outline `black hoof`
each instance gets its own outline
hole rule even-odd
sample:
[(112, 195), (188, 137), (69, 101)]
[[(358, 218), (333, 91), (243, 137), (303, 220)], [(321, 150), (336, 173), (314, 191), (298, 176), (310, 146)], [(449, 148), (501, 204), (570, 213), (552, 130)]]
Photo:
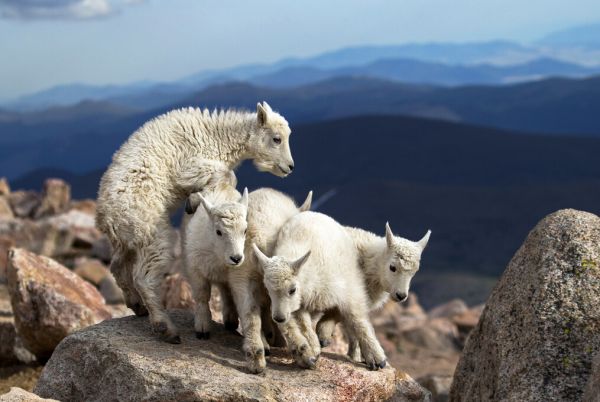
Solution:
[(148, 311), (145, 306), (140, 303), (136, 303), (130, 307), (132, 309), (136, 316), (140, 317), (149, 315)]
[(208, 332), (204, 332), (196, 331), (195, 334), (196, 334), (196, 338), (201, 339), (209, 339), (210, 335), (210, 333)]
[(378, 367), (381, 369), (383, 369), (386, 365), (386, 360), (383, 360), (383, 361), (379, 363)]
[(228, 321), (224, 323), (225, 329), (231, 331), (236, 331), (238, 327), (238, 323), (236, 320), (235, 322), (231, 321)]
[(317, 359), (313, 357), (312, 357), (307, 360), (309, 360), (308, 363), (309, 368), (313, 369), (314, 368), (315, 368), (317, 363)]
[(270, 356), (271, 354), (271, 353), (270, 349), (265, 349), (265, 356)]
[(324, 348), (330, 345), (331, 344), (331, 340), (325, 339), (319, 339), (320, 346), (323, 348)]

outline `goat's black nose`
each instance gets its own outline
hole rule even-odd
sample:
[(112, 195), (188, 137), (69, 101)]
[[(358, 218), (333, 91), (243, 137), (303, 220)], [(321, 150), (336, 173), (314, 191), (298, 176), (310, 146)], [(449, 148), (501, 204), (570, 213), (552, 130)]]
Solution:
[(295, 166), (293, 164), (289, 164), (291, 165), (288, 165), (288, 167), (291, 173), (292, 170), (293, 171)]
[(272, 318), (275, 319), (273, 320), (279, 323), (283, 323), (285, 320), (285, 318), (280, 316), (276, 316)]
[(237, 264), (242, 260), (242, 256), (238, 255), (233, 255), (235, 256), (230, 256), (230, 260), (235, 264)]
[(407, 296), (407, 294), (405, 293), (400, 292), (396, 292), (396, 296), (399, 301), (402, 301), (406, 300)]

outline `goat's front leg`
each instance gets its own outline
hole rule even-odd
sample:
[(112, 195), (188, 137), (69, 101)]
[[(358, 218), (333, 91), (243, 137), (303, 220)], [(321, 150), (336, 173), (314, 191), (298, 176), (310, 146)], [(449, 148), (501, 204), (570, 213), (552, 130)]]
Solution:
[(386, 366), (386, 359), (385, 354), (375, 335), (375, 332), (369, 320), (367, 312), (359, 307), (351, 307), (341, 312), (343, 323), (348, 332), (349, 342), (355, 340), (359, 344), (362, 355), (367, 366), (372, 370), (377, 370)]
[(232, 293), (241, 323), (244, 339), (243, 346), (248, 370), (252, 373), (257, 374), (263, 372), (266, 367), (265, 351), (261, 331), (260, 307), (254, 295), (254, 289), (247, 285), (237, 283), (231, 287)]
[(286, 341), (289, 350), (297, 364), (301, 367), (306, 368), (315, 368), (316, 366), (317, 358), (307, 339), (302, 333), (295, 314), (292, 314), (289, 320), (284, 323), (278, 324), (278, 326), (282, 334)]
[(307, 340), (311, 348), (314, 355), (318, 359), (321, 352), (319, 339), (312, 325), (312, 321), (310, 313), (306, 310), (302, 310), (297, 311), (296, 314), (299, 329), (304, 336)]
[(196, 303), (194, 314), (194, 326), (196, 337), (199, 339), (208, 339), (210, 335), (211, 320), (212, 320), (211, 314), (209, 306), (209, 302), (211, 295), (211, 284), (209, 280), (196, 272), (187, 278), (190, 284), (193, 296)]

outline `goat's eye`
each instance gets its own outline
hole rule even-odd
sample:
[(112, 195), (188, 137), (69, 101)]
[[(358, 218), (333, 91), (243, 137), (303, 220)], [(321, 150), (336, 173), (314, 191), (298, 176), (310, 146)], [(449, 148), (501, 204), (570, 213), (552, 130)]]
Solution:
[(222, 232), (220, 230), (216, 230), (216, 234), (219, 236), (222, 236)]
[(294, 287), (289, 290), (289, 295), (291, 295), (295, 294), (295, 293), (297, 289)]
[(390, 265), (389, 269), (393, 272), (396, 272), (397, 269), (396, 268), (394, 265)]
[(275, 137), (274, 136), (273, 141), (276, 144), (280, 144), (281, 142), (281, 138), (277, 137)]

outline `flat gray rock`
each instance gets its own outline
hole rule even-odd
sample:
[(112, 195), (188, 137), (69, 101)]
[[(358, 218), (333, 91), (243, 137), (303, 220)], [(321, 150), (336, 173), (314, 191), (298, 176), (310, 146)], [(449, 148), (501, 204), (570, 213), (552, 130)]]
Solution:
[(260, 376), (247, 373), (241, 348), (242, 338), (239, 334), (225, 331), (222, 326), (216, 325), (209, 341), (195, 339), (192, 314), (182, 310), (173, 310), (169, 313), (181, 331), (182, 344), (174, 345), (161, 342), (152, 332), (147, 318), (134, 316), (105, 321), (72, 334), (62, 341), (47, 364), (35, 389), (37, 395), (64, 401), (163, 401), (168, 400), (189, 401), (429, 401), (429, 393), (407, 375), (390, 367), (377, 371), (369, 371), (363, 366), (348, 361), (344, 356), (327, 353), (322, 354), (316, 370), (305, 370), (298, 368), (283, 350), (275, 348), (267, 359), (267, 371)]

